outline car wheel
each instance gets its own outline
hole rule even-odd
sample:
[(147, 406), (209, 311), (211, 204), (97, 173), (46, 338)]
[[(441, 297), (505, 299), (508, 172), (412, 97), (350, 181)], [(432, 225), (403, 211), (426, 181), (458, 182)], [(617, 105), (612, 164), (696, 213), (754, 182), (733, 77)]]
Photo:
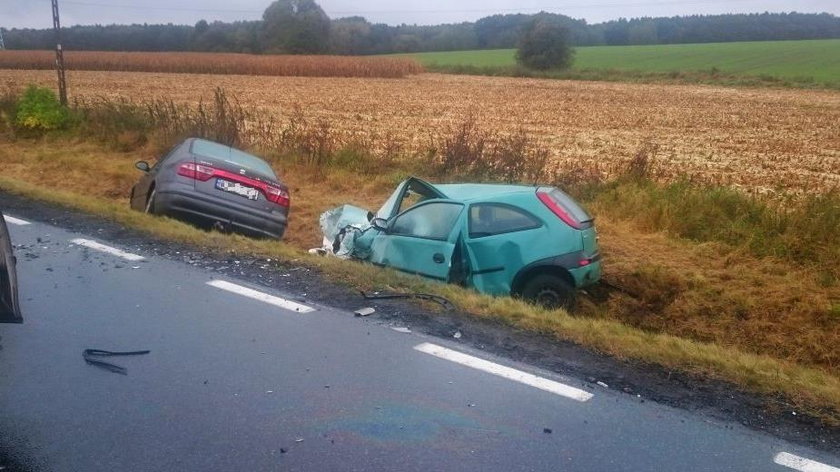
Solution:
[(563, 308), (567, 310), (571, 310), (575, 307), (576, 295), (574, 287), (570, 285), (568, 281), (559, 276), (551, 274), (538, 274), (530, 279), (524, 286), (521, 293), (522, 298), (532, 303), (543, 306), (547, 308)]
[(152, 189), (147, 200), (144, 212), (148, 214), (154, 214), (155, 212), (155, 200), (156, 190)]

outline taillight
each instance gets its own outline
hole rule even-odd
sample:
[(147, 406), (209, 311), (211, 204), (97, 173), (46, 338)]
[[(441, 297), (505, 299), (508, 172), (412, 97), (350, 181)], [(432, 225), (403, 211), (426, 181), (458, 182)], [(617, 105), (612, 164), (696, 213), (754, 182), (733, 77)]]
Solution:
[(266, 196), (269, 201), (284, 207), (288, 207), (290, 204), (290, 197), (287, 191), (280, 188), (269, 185), (265, 185), (264, 189)]
[(568, 225), (576, 229), (581, 229), (583, 228), (582, 224), (570, 215), (568, 211), (567, 211), (547, 193), (542, 191), (537, 191), (537, 196), (541, 202), (547, 206), (552, 212)]
[(201, 181), (206, 181), (213, 177), (215, 170), (213, 167), (203, 165), (190, 162), (185, 162), (179, 166), (177, 173), (179, 175), (194, 179)]

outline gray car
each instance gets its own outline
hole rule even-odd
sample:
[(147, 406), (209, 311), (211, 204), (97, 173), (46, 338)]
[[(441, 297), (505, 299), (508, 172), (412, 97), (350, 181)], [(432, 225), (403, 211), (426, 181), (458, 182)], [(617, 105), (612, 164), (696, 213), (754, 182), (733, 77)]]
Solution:
[(202, 226), (237, 232), (255, 237), (282, 238), (286, 227), (290, 204), (290, 196), (287, 186), (281, 182), (269, 165), (260, 158), (229, 146), (198, 138), (190, 138), (175, 147), (152, 167), (145, 161), (138, 162), (135, 166), (145, 174), (131, 190), (131, 207), (139, 211), (170, 216)]

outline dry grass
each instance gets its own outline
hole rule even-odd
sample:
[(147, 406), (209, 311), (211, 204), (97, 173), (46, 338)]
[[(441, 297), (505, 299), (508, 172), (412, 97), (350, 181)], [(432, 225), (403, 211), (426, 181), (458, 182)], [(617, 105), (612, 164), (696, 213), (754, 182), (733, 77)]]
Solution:
[[(313, 121), (327, 123), (336, 135), (355, 139), (368, 138), (380, 148), (387, 139), (395, 140), (408, 154), (427, 145), (430, 135), (442, 135), (472, 114), (481, 129), (516, 131), (520, 126), (551, 150), (551, 159), (564, 167), (596, 168), (605, 173), (630, 160), (645, 141), (658, 146), (664, 177), (684, 176), (699, 182), (729, 184), (756, 193), (805, 193), (840, 185), (840, 93), (824, 91), (741, 89), (701, 86), (647, 85), (439, 75), (425, 74), (401, 80), (222, 76), (105, 72), (72, 72), (69, 76), (71, 97), (159, 97), (186, 103), (211, 100), (216, 87), (221, 86), (247, 106), (258, 107), (275, 118), (276, 123), (287, 123), (299, 108)], [(54, 86), (53, 72), (0, 70), (0, 86), (21, 87), (31, 82)]]
[[(152, 52), (123, 52), (67, 51), (65, 55), (65, 63), (68, 70), (153, 72), (174, 73), (254, 75), (273, 76), (399, 78), (423, 72), (423, 68), (416, 60), (404, 58), (280, 55), (253, 55), (228, 53)], [(55, 59), (53, 51), (0, 50), (0, 69), (19, 69), (32, 70), (53, 68)]]

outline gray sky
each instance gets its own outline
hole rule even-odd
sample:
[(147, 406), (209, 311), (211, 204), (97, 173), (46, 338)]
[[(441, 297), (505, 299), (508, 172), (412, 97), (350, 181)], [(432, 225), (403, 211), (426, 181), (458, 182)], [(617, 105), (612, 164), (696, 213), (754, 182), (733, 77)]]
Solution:
[[(593, 23), (624, 17), (763, 12), (828, 12), (840, 16), (840, 0), (592, 0), (585, 2), (570, 0), (460, 0), (456, 2), (444, 0), (406, 0), (399, 2), (388, 0), (320, 0), (320, 4), (331, 18), (360, 15), (371, 21), (392, 24), (433, 24), (470, 21), (497, 13), (532, 13), (542, 10), (564, 14)], [(200, 19), (229, 21), (259, 19), (269, 0), (59, 0), (62, 25), (128, 23), (160, 23), (193, 24)], [(51, 16), (50, 0), (0, 0), (0, 27), (51, 27)]]

